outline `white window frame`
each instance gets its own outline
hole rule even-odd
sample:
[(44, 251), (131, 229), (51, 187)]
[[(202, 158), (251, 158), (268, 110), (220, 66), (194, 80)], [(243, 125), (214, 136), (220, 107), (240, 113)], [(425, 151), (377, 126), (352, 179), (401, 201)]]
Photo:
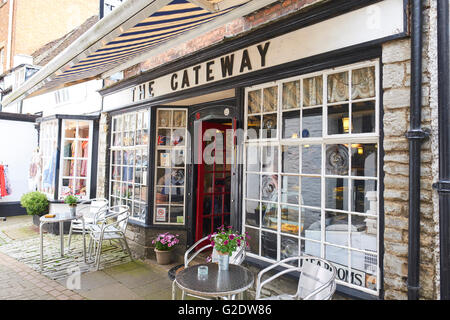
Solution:
[[(281, 235), (296, 238), (299, 244), (297, 248), (301, 254), (301, 241), (317, 242), (321, 247), (321, 257), (325, 257), (325, 246), (340, 247), (348, 250), (348, 262), (346, 268), (351, 274), (351, 257), (353, 252), (361, 252), (365, 254), (376, 255), (376, 275), (377, 279), (376, 290), (374, 290), (337, 280), (338, 283), (373, 295), (378, 295), (380, 290), (380, 249), (379, 245), (380, 237), (380, 221), (379, 217), (380, 207), (380, 158), (380, 80), (380, 60), (367, 61), (280, 80), (245, 88), (245, 126), (244, 157), (243, 192), (242, 222), (243, 230), (250, 229), (259, 231), (259, 255), (249, 252), (248, 256), (273, 264), (274, 260), (260, 256), (262, 244), (261, 239), (262, 231), (275, 233), (277, 237), (277, 261), (280, 261), (281, 243)], [(305, 237), (301, 237), (301, 227), (298, 236), (281, 232), (281, 206), (288, 205), (281, 202), (282, 177), (288, 174), (281, 173), (282, 163), (282, 148), (286, 145), (302, 146), (307, 145), (322, 145), (322, 155), (321, 174), (316, 176), (321, 178), (321, 241), (315, 241)], [(348, 71), (350, 82), (353, 70), (371, 66), (375, 67), (375, 132), (368, 133), (328, 135), (328, 106), (327, 97), (327, 75)], [(246, 226), (246, 202), (255, 200), (246, 198), (247, 192), (247, 174), (253, 172), (247, 171), (247, 146), (266, 146), (273, 144), (278, 147), (278, 173), (279, 179), (277, 208), (278, 212), (278, 224), (277, 231), (273, 232), (267, 228), (259, 227)], [(283, 83), (299, 80), (301, 84), (300, 91), (303, 97), (303, 80), (308, 78), (323, 75), (322, 128), (322, 138), (301, 138), (302, 129), (300, 126), (300, 138), (282, 139), (282, 97)], [(376, 181), (377, 191), (377, 215), (370, 216), (377, 219), (376, 252), (369, 252), (351, 247), (351, 216), (356, 215), (367, 217), (365, 213), (351, 212), (352, 186), (352, 180), (367, 180)], [(325, 162), (326, 158), (326, 145), (341, 144), (348, 144), (351, 152), (350, 146), (353, 143), (378, 145), (377, 166), (377, 177), (370, 178), (351, 175), (351, 153), (349, 153), (349, 174), (345, 176), (331, 176), (326, 174)], [(252, 140), (247, 139), (248, 99), (248, 92), (273, 86), (278, 86), (277, 137), (268, 139), (259, 138)], [(344, 213), (348, 215), (348, 246), (341, 246), (325, 241), (325, 215), (328, 210), (338, 213)], [(325, 209), (326, 196), (326, 186), (325, 179), (334, 177), (346, 179), (348, 183), (348, 210)], [(352, 103), (368, 100), (373, 102), (374, 98), (352, 101), (351, 86), (349, 86), (349, 123), (352, 124)], [(300, 98), (301, 108), (284, 111), (302, 110), (304, 100)], [(258, 173), (262, 176), (271, 173), (265, 172), (260, 168)], [(260, 198), (259, 203), (270, 202)], [(261, 157), (263, 148), (259, 148)], [(299, 177), (308, 175), (301, 173)], [(260, 193), (262, 179), (260, 177)], [(307, 206), (300, 205), (298, 206), (308, 208)], [(261, 120), (261, 130), (263, 125)]]

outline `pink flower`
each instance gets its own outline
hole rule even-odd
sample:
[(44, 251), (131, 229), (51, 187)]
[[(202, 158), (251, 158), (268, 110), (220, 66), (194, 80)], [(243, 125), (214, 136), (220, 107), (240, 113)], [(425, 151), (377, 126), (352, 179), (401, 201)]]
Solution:
[(228, 245), (229, 241), (227, 240), (225, 240), (224, 243), (224, 245)]
[(230, 236), (229, 234), (229, 239), (232, 240), (233, 240), (235, 236), (232, 234)]

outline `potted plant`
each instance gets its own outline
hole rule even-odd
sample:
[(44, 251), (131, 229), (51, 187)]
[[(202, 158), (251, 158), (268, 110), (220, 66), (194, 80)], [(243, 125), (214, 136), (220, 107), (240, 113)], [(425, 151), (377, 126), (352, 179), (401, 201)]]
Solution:
[(228, 270), (229, 262), (229, 257), (240, 247), (244, 244), (248, 247), (247, 239), (249, 239), (247, 233), (244, 235), (232, 230), (231, 226), (226, 227), (222, 225), (222, 226), (218, 228), (218, 232), (216, 232), (208, 236), (208, 240), (210, 240), (212, 246), (214, 247), (218, 254), (218, 265), (220, 271), (224, 271)]
[(46, 195), (37, 191), (24, 194), (21, 198), (20, 202), (22, 207), (26, 209), (27, 214), (33, 216), (33, 224), (39, 227), (40, 221), (40, 217), (48, 213), (49, 211), (49, 202)]
[(156, 254), (157, 262), (158, 264), (165, 265), (171, 263), (172, 259), (172, 252), (173, 250), (179, 242), (179, 235), (174, 235), (167, 232), (168, 233), (160, 234), (151, 242), (156, 245), (154, 250)]
[(69, 205), (71, 215), (74, 216), (76, 215), (76, 208), (78, 200), (78, 198), (73, 195), (69, 195), (65, 198), (64, 202)]

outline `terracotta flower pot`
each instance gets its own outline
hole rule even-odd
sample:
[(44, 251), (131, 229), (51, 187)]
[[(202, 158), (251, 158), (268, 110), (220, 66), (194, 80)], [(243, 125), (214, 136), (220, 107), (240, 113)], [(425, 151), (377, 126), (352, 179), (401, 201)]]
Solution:
[(156, 249), (154, 250), (156, 254), (157, 263), (161, 265), (166, 265), (171, 263), (172, 259), (172, 250), (164, 251), (158, 250)]

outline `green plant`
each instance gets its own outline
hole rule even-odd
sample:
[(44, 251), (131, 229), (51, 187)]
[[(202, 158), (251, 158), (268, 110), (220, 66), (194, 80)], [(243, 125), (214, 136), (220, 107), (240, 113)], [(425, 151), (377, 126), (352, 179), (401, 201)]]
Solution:
[(36, 215), (41, 216), (48, 213), (49, 207), (49, 202), (45, 194), (40, 192), (36, 191), (34, 192), (30, 192), (22, 196), (20, 202), (21, 206), (25, 208), (28, 215)]
[(70, 206), (73, 206), (77, 204), (78, 200), (78, 198), (72, 195), (68, 195), (65, 199), (64, 202)]
[(247, 240), (250, 238), (247, 233), (245, 235), (237, 232), (233, 231), (231, 226), (226, 227), (222, 225), (222, 226), (218, 228), (218, 232), (216, 232), (208, 236), (208, 239), (218, 252), (224, 254), (228, 254), (230, 257), (234, 251), (244, 243), (248, 248), (248, 244)]

